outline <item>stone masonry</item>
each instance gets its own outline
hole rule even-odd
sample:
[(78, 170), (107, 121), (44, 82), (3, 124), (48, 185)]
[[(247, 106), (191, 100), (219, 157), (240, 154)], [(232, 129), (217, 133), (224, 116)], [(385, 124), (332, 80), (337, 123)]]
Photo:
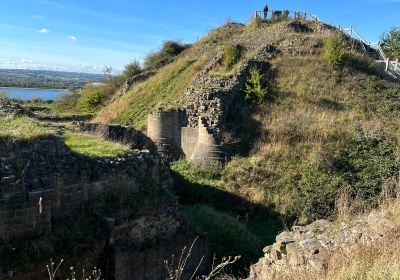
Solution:
[(234, 102), (241, 98), (243, 89), (251, 69), (255, 67), (263, 73), (267, 73), (270, 66), (266, 61), (276, 55), (277, 51), (274, 47), (267, 45), (260, 50), (256, 57), (245, 62), (235, 74), (227, 77), (215, 77), (209, 74), (221, 61), (223, 57), (222, 53), (216, 56), (193, 80), (191, 85), (185, 92), (182, 99), (170, 107), (182, 109), (170, 110), (165, 110), (162, 106), (148, 116), (148, 135), (156, 144), (159, 151), (164, 157), (171, 158), (186, 157), (190, 162), (201, 165), (209, 165), (225, 162), (227, 154), (222, 139), (223, 133), (227, 131), (228, 116)]
[[(147, 149), (143, 150), (132, 150), (124, 156), (114, 159), (92, 159), (73, 152), (56, 136), (50, 136), (45, 138), (28, 141), (11, 142), (5, 139), (0, 139), (0, 239), (8, 239), (19, 236), (28, 235), (39, 235), (51, 230), (51, 219), (57, 219), (75, 213), (80, 209), (92, 198), (104, 191), (114, 190), (123, 196), (132, 192), (138, 192), (150, 184), (166, 184), (170, 178), (158, 156)], [(151, 148), (151, 141), (143, 142), (145, 137), (143, 134), (143, 139), (138, 138), (135, 148)]]
[(276, 237), (276, 242), (272, 245), (264, 248), (264, 257), (251, 267), (249, 280), (269, 280), (288, 279), (290, 275), (290, 280), (295, 275), (304, 271), (319, 273), (324, 273), (328, 267), (331, 256), (338, 255), (351, 257), (354, 248), (361, 245), (370, 245), (384, 238), (389, 238), (392, 231), (396, 227), (396, 223), (387, 219), (384, 213), (372, 213), (368, 216), (348, 223), (337, 224), (324, 220), (317, 221), (307, 226), (294, 226), (291, 232), (284, 232)]

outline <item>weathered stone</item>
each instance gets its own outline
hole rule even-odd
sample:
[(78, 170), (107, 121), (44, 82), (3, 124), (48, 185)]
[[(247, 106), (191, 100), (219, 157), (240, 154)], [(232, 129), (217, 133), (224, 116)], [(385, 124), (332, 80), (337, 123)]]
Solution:
[(267, 246), (264, 250), (264, 257), (257, 263), (251, 267), (249, 280), (261, 280), (284, 279), (286, 275), (292, 275), (305, 270), (319, 272), (326, 271), (330, 257), (334, 254), (341, 254), (350, 255), (352, 251), (356, 246), (365, 245), (381, 239), (388, 234), (395, 228), (395, 224), (385, 218), (383, 214), (374, 213), (363, 219), (344, 224), (338, 225), (328, 221), (322, 220), (317, 221), (307, 226), (297, 227), (293, 227), (293, 232), (285, 232), (277, 236), (276, 241), (272, 246)]

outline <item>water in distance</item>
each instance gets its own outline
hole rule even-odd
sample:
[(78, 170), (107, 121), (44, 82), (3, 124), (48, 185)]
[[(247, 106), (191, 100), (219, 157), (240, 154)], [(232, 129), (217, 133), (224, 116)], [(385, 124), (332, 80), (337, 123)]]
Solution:
[[(0, 93), (4, 93), (5, 93), (6, 97), (11, 99), (30, 100), (34, 99), (49, 100), (54, 100), (58, 97), (69, 93), (68, 92), (67, 90), (51, 89), (41, 89), (19, 88), (4, 88), (0, 87)], [(0, 95), (1, 98), (1, 94)]]

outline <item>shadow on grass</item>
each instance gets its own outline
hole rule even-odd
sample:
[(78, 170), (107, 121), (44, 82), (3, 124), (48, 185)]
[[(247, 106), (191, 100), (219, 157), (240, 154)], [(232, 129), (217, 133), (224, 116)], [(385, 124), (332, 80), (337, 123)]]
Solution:
[(242, 255), (241, 260), (234, 266), (233, 270), (234, 274), (245, 275), (250, 265), (258, 261), (259, 258), (263, 256), (263, 248), (267, 245), (273, 243), (277, 234), (284, 228), (278, 214), (262, 205), (252, 203), (234, 194), (212, 185), (193, 183), (177, 172), (172, 173), (175, 183), (175, 187), (181, 206), (182, 212), (186, 219), (197, 232), (199, 234), (206, 234), (217, 257)]

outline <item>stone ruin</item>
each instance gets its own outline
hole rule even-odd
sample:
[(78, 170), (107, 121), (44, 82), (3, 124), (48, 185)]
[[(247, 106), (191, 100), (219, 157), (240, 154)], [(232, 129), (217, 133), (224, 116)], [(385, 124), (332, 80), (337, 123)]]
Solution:
[[(224, 133), (229, 132), (228, 125), (235, 104), (239, 100), (243, 100), (242, 92), (251, 69), (255, 67), (263, 73), (268, 73), (270, 66), (265, 60), (269, 59), (278, 52), (274, 47), (268, 45), (263, 47), (258, 55), (242, 64), (239, 70), (233, 75), (226, 77), (214, 77), (208, 73), (222, 61), (223, 52), (216, 56), (193, 80), (191, 85), (185, 92), (181, 100), (173, 104), (167, 104), (150, 113), (148, 117), (148, 137), (154, 141), (160, 154), (168, 160), (184, 157), (192, 163), (203, 166), (223, 165), (227, 160), (229, 152), (224, 142)], [(169, 108), (180, 108), (178, 109), (167, 109)]]

